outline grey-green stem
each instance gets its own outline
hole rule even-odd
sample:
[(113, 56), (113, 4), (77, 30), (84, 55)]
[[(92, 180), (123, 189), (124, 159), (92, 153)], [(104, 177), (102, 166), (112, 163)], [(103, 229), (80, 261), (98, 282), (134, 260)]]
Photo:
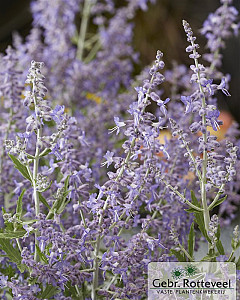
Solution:
[[(40, 140), (42, 133), (42, 127), (41, 127), (37, 129), (36, 146), (34, 163), (33, 168), (32, 180), (33, 188), (34, 191), (33, 191), (35, 206), (35, 214), (37, 218), (39, 216), (40, 210), (39, 195), (37, 189), (37, 179), (39, 163), (40, 157), (39, 158), (40, 153), (40, 149), (38, 145), (38, 141)], [(35, 251), (34, 258), (36, 262), (38, 260), (37, 249), (38, 241), (37, 239), (38, 235), (38, 231), (36, 231), (35, 234)], [(34, 96), (34, 102), (36, 118), (37, 118), (39, 124), (41, 124), (40, 119), (37, 114), (37, 100), (35, 94)], [(35, 89), (35, 85), (33, 81), (33, 93)]]
[[(207, 203), (206, 190), (207, 177), (206, 179), (207, 167), (207, 151), (204, 146), (202, 164), (202, 177), (200, 183), (201, 197), (203, 210), (204, 218), (204, 223), (207, 234), (209, 230), (210, 216), (208, 207)], [(203, 128), (207, 129), (206, 120), (206, 116), (205, 112), (206, 106), (206, 100), (202, 85), (201, 86), (200, 79), (200, 73), (199, 68), (198, 61), (195, 57), (194, 59), (195, 65), (197, 69), (197, 74), (199, 89), (202, 95), (202, 107), (204, 110), (204, 112), (202, 116), (202, 124)], [(203, 137), (204, 145), (208, 144), (207, 143), (207, 132), (203, 133)], [(191, 43), (193, 47), (193, 52), (195, 56), (196, 54), (196, 49), (194, 45), (194, 44), (193, 40)], [(208, 247), (210, 247), (211, 246), (208, 241)]]

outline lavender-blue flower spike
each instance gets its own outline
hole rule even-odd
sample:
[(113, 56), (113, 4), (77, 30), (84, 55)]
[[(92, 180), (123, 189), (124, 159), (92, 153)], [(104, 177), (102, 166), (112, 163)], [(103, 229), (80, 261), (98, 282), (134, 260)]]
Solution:
[[(192, 30), (189, 24), (184, 20), (183, 21), (183, 26), (185, 31), (187, 35), (187, 41), (192, 45), (187, 47), (191, 47), (191, 50), (192, 54), (189, 54), (190, 58), (194, 59), (196, 70), (197, 81), (202, 98), (202, 108), (204, 112), (202, 115), (202, 124), (203, 128), (207, 128), (206, 113), (205, 114), (206, 106), (206, 100), (205, 95), (201, 81), (199, 66), (198, 59), (200, 56), (196, 49), (199, 48), (199, 45), (195, 43), (196, 38), (193, 34)], [(202, 174), (200, 182), (201, 196), (202, 200), (202, 204), (204, 211), (204, 221), (206, 232), (210, 231), (209, 230), (210, 216), (207, 203), (206, 189), (206, 185), (207, 181), (206, 182), (207, 164), (207, 151), (204, 147), (203, 151), (202, 170)], [(203, 140), (206, 145), (207, 143), (207, 135), (206, 131), (204, 132), (203, 133)], [(189, 49), (186, 50), (189, 51)], [(210, 248), (210, 243), (209, 246)]]
[[(41, 68), (43, 67), (43, 62), (38, 62), (32, 61), (27, 78), (26, 83), (32, 84), (32, 92), (30, 92), (32, 101), (33, 99), (35, 114), (33, 122), (32, 129), (36, 129), (37, 135), (35, 154), (34, 161), (32, 178), (32, 182), (34, 191), (35, 211), (36, 217), (39, 215), (40, 211), (39, 197), (38, 190), (38, 171), (40, 155), (40, 148), (41, 150), (40, 142), (42, 134), (42, 118), (49, 120), (49, 115), (42, 109), (41, 105), (41, 101), (45, 101), (43, 99), (47, 90), (44, 84), (44, 77), (41, 72)], [(35, 235), (35, 247), (38, 243), (37, 236), (37, 232)], [(37, 252), (35, 248), (35, 261), (37, 259)]]

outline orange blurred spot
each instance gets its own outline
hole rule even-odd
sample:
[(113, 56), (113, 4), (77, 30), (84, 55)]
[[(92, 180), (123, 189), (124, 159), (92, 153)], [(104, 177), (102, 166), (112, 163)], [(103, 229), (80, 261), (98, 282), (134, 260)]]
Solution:
[[(232, 116), (229, 112), (225, 111), (221, 111), (218, 119), (222, 121), (223, 121), (223, 125), (220, 125), (220, 129), (216, 131), (213, 130), (212, 127), (208, 126), (207, 129), (210, 133), (212, 135), (216, 136), (218, 141), (223, 140), (228, 129), (232, 124), (232, 123), (234, 120)], [(203, 134), (199, 133), (198, 133), (199, 136)]]

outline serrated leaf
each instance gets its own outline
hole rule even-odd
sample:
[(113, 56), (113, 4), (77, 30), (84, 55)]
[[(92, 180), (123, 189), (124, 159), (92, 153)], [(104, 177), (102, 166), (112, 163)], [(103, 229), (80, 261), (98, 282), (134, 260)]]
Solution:
[(19, 238), (23, 237), (26, 233), (26, 231), (24, 230), (17, 230), (19, 231), (6, 232), (0, 233), (0, 239), (10, 239)]
[(186, 262), (187, 261), (184, 254), (183, 254), (179, 251), (172, 249), (169, 251), (177, 258), (179, 262)]
[(215, 207), (219, 205), (225, 201), (227, 197), (227, 196), (226, 194), (223, 198), (219, 199), (218, 200), (211, 208), (211, 210)]
[(48, 204), (46, 200), (42, 195), (40, 192), (38, 192), (39, 200), (40, 201), (49, 209), (51, 209), (50, 205)]
[(21, 163), (14, 155), (8, 154), (10, 158), (13, 162), (14, 163), (14, 167), (19, 170), (19, 171), (23, 176), (23, 177), (27, 179), (31, 182), (32, 182), (32, 181), (30, 177), (26, 166)]
[(195, 242), (195, 236), (194, 227), (194, 223), (192, 223), (191, 226), (189, 233), (188, 240), (188, 251), (190, 256), (193, 257)]
[(26, 190), (27, 189), (23, 189), (23, 190), (20, 195), (18, 199), (17, 204), (16, 212), (19, 216), (21, 220), (22, 214), (22, 202), (23, 196)]
[(21, 272), (24, 272), (25, 268), (25, 266), (21, 264), (22, 259), (21, 254), (18, 249), (14, 248), (11, 243), (8, 239), (4, 239), (0, 238), (0, 249), (4, 251), (9, 259), (11, 261), (15, 263)]
[(44, 263), (48, 264), (48, 260), (44, 253), (42, 253), (38, 245), (36, 245), (36, 247), (37, 253), (39, 257)]
[(48, 284), (47, 284), (45, 289), (44, 290), (41, 295), (37, 296), (41, 298), (39, 299), (49, 299), (55, 295), (57, 293), (58, 289), (57, 287), (53, 287), (52, 285)]

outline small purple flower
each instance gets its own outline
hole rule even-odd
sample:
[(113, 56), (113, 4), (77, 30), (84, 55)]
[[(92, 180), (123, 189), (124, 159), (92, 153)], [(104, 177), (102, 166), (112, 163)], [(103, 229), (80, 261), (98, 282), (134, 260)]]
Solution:
[(34, 230), (35, 229), (27, 224), (24, 224), (23, 227), (26, 231), (27, 233), (24, 235), (28, 237), (30, 232)]
[(107, 151), (107, 153), (102, 157), (106, 158), (106, 161), (105, 162), (101, 164), (101, 166), (105, 166), (107, 163), (107, 169), (113, 162), (113, 160), (114, 152)]
[(58, 159), (56, 160), (62, 160), (63, 158), (59, 151), (60, 148), (58, 143), (56, 143), (53, 148), (51, 152), (48, 154), (51, 154), (56, 155), (54, 156)]
[(16, 186), (16, 187), (13, 191), (14, 194), (18, 196), (20, 196), (21, 192), (21, 188), (25, 185), (21, 182), (19, 184), (15, 179), (14, 182)]
[(141, 87), (136, 87), (135, 89), (138, 93), (138, 104), (140, 105), (144, 100), (145, 94), (145, 90)]
[(130, 109), (128, 111), (130, 114), (134, 116), (134, 125), (136, 128), (139, 124), (141, 115), (141, 111), (138, 106), (138, 102), (133, 102), (129, 107)]
[(7, 286), (8, 280), (7, 282), (8, 276), (0, 275), (0, 286), (1, 288), (5, 288)]
[(166, 100), (165, 101), (159, 100), (157, 101), (157, 105), (161, 107), (160, 108), (161, 111), (164, 115), (165, 117), (167, 114), (167, 110), (165, 106), (165, 104), (169, 102), (170, 100), (170, 98), (166, 98)]
[(64, 113), (65, 109), (65, 108), (64, 104), (63, 106), (57, 105), (50, 115), (54, 121), (58, 124), (62, 121), (63, 117), (62, 117)]
[(217, 86), (217, 89), (219, 89), (227, 96), (231, 96), (227, 89), (226, 88), (226, 79), (227, 78), (223, 77), (220, 84)]
[(212, 127), (214, 131), (217, 131), (220, 127), (217, 120), (220, 114), (220, 112), (216, 109), (207, 113), (206, 118), (210, 120), (211, 124)]
[(185, 113), (188, 113), (192, 111), (192, 98), (189, 96), (181, 96), (181, 100), (184, 104), (186, 106), (186, 110)]
[(153, 101), (157, 102), (161, 99), (160, 98), (155, 92), (151, 92), (153, 93), (150, 93), (150, 96)]
[(117, 133), (116, 134), (118, 135), (120, 131), (120, 128), (125, 126), (127, 124), (123, 123), (125, 122), (119, 121), (119, 117), (114, 117), (114, 121), (116, 125), (116, 126), (111, 129), (109, 129), (109, 133), (111, 133), (115, 131), (116, 129)]
[(214, 95), (214, 90), (212, 84), (213, 80), (212, 79), (208, 79), (208, 81), (206, 78), (202, 78), (200, 81), (201, 85), (202, 86), (207, 88), (209, 95), (210, 96)]

